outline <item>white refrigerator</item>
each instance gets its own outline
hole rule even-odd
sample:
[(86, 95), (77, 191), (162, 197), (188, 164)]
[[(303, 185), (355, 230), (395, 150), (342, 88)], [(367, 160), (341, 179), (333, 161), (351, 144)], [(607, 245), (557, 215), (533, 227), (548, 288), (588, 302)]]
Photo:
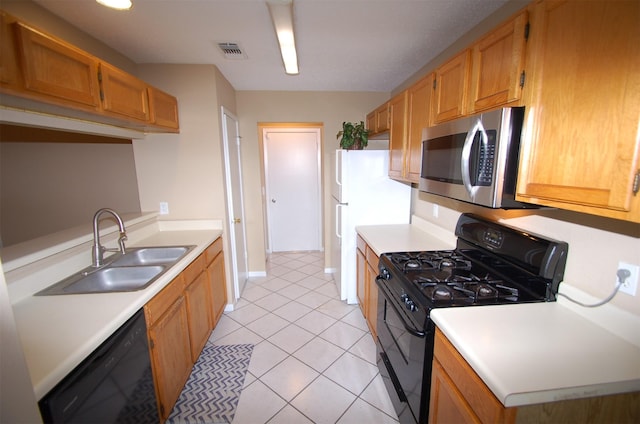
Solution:
[(389, 150), (335, 150), (332, 166), (332, 206), (334, 227), (332, 233), (332, 266), (336, 270), (334, 277), (341, 299), (350, 304), (357, 303), (356, 283), (357, 273), (356, 255), (357, 243), (356, 225), (406, 224), (410, 222), (411, 186), (388, 178), (389, 160)]

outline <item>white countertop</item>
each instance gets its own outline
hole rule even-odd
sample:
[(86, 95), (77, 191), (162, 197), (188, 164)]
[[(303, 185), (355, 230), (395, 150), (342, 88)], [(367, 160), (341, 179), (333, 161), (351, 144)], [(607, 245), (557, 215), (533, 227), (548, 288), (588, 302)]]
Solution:
[[(145, 227), (143, 238), (129, 237), (136, 240), (135, 243), (127, 243), (127, 247), (146, 246), (194, 245), (197, 246), (146, 289), (133, 292), (45, 296), (21, 295), (20, 299), (13, 304), (16, 325), (23, 347), (36, 397), (40, 399), (89, 354), (94, 350), (146, 303), (172, 280), (210, 244), (222, 234), (222, 230), (206, 226), (202, 229), (187, 225), (161, 225), (154, 223), (152, 231)], [(77, 270), (71, 270), (67, 275), (71, 274)]]
[(412, 224), (402, 224), (359, 226), (355, 228), (357, 232), (378, 256), (387, 252), (404, 252), (434, 250), (449, 250), (455, 248), (455, 237), (435, 228), (431, 228), (429, 223), (422, 221), (418, 222), (415, 216)]
[(508, 407), (628, 392), (640, 391), (640, 348), (619, 337), (590, 321), (576, 314), (559, 302), (488, 306), (468, 308), (439, 308), (432, 311), (430, 317), (501, 402)]
[[(561, 297), (557, 302), (486, 306), (467, 308), (438, 308), (431, 312), (432, 319), (499, 400), (507, 407), (620, 393), (640, 391), (640, 345), (617, 335), (577, 312), (574, 307)], [(443, 232), (442, 228), (432, 228), (429, 223), (413, 219), (411, 225), (358, 226), (357, 231), (378, 255), (384, 252), (449, 249), (455, 247), (455, 236)], [(626, 317), (624, 324), (633, 326)]]

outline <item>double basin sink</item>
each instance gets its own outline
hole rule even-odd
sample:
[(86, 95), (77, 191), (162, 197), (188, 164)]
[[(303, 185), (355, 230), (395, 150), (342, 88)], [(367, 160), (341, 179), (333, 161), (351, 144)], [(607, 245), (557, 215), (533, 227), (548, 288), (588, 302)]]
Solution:
[(141, 290), (149, 286), (191, 250), (196, 246), (190, 245), (184, 246), (167, 246), (128, 248), (125, 254), (117, 254), (107, 259), (107, 263), (100, 268), (88, 267), (77, 273), (37, 293), (36, 295), (51, 295), (124, 292)]

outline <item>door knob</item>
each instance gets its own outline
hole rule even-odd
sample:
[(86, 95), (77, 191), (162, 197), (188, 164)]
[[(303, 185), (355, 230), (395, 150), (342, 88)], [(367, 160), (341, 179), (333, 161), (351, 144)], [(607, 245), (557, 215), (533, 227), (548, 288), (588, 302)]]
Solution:
[(241, 219), (239, 218), (235, 218), (234, 220), (233, 218), (233, 223), (236, 224), (241, 223)]

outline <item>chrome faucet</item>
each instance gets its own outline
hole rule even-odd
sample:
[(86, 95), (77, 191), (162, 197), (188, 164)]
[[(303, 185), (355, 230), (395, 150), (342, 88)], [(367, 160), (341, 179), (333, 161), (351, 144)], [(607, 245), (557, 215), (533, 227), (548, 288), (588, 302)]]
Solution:
[[(103, 265), (103, 256), (105, 251), (120, 251), (124, 256), (125, 252), (125, 246), (124, 242), (127, 238), (124, 222), (117, 212), (108, 208), (100, 208), (95, 214), (93, 218), (93, 233), (94, 239), (92, 249), (92, 267), (99, 267)], [(108, 249), (100, 244), (99, 233), (99, 218), (104, 213), (110, 213), (116, 220), (119, 226), (120, 235), (118, 239), (119, 249)]]

